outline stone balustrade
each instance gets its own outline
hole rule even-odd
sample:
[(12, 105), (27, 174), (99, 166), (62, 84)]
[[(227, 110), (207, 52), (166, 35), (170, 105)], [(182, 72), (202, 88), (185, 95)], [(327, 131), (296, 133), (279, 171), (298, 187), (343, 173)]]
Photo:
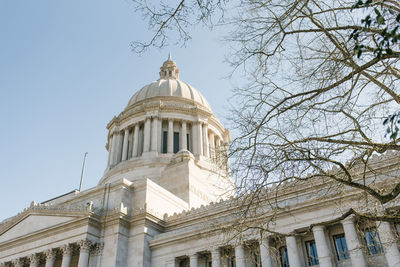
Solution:
[(0, 262), (0, 267), (22, 267), (26, 266), (33, 267), (43, 266), (48, 267), (52, 267), (56, 266), (56, 261), (61, 261), (61, 267), (71, 267), (72, 259), (73, 255), (74, 256), (78, 257), (78, 267), (82, 267), (97, 266), (97, 262), (98, 262), (102, 252), (103, 247), (101, 244), (90, 241), (91, 240), (84, 239), (74, 243), (66, 244), (62, 246), (54, 248), (48, 249), (42, 252), (29, 254), (23, 257), (18, 258), (5, 262)]

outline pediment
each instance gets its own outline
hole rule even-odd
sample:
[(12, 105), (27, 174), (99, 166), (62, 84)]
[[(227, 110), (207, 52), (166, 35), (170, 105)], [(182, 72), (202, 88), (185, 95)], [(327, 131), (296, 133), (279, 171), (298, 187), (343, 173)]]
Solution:
[(49, 215), (33, 214), (29, 214), (22, 218), (13, 224), (7, 229), (2, 233), (0, 233), (0, 243), (27, 235), (42, 231), (42, 230), (58, 226), (74, 220), (76, 219), (76, 216), (71, 216)]

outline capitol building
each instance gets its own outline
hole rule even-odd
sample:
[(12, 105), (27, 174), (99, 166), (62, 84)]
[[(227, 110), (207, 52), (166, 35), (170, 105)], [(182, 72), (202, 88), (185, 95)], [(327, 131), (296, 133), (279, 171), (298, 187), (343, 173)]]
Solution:
[[(231, 140), (230, 133), (216, 117), (204, 96), (191, 85), (179, 79), (179, 70), (173, 59), (169, 58), (161, 66), (158, 80), (146, 85), (132, 96), (125, 109), (107, 124), (108, 133), (106, 145), (108, 160), (104, 174), (95, 187), (82, 191), (75, 190), (42, 203), (33, 203), (17, 215), (0, 222), (0, 267), (217, 267), (297, 267), (314, 266), (327, 267), (400, 266), (400, 225), (384, 222), (368, 221), (346, 212), (361, 201), (363, 193), (353, 188), (339, 190), (328, 181), (317, 181), (313, 183), (288, 183), (280, 188), (277, 194), (266, 193), (257, 196), (257, 204), (240, 205), (252, 198), (237, 195), (235, 184), (230, 175), (227, 159), (227, 146)], [(398, 182), (400, 162), (398, 154), (387, 152), (384, 156), (372, 158), (374, 163), (380, 171), (380, 175), (367, 171), (366, 179), (375, 179), (377, 185)], [(400, 207), (400, 201), (398, 197), (394, 202), (394, 208)]]

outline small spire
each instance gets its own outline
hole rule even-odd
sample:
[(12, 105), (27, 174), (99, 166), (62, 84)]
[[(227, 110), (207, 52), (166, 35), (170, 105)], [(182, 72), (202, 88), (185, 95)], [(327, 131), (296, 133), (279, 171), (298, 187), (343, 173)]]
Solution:
[(170, 51), (169, 53), (168, 60), (164, 62), (160, 69), (159, 75), (160, 73), (160, 79), (179, 79), (179, 69), (177, 68), (176, 64), (172, 59)]

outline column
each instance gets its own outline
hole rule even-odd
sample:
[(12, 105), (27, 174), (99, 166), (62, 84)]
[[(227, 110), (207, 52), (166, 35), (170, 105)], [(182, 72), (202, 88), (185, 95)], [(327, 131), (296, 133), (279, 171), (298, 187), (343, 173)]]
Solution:
[(52, 267), (54, 266), (55, 256), (56, 258), (56, 253), (51, 249), (48, 250), (44, 252), (46, 259), (45, 267)]
[(158, 126), (157, 130), (158, 128), (157, 138), (158, 142), (157, 143), (157, 150), (160, 154), (162, 150), (162, 122), (162, 120), (160, 119), (156, 120), (158, 121)]
[(300, 267), (302, 266), (299, 253), (295, 236), (285, 236), (287, 248), (290, 267)]
[(388, 265), (388, 267), (399, 267), (400, 265), (400, 255), (399, 250), (397, 244), (397, 239), (393, 233), (390, 223), (382, 221), (377, 221), (376, 224), (380, 239), (382, 243), (384, 249), (385, 255)]
[(158, 125), (158, 118), (156, 117), (154, 117), (152, 123), (152, 129), (151, 146), (151, 151), (155, 151), (154, 152), (158, 151), (158, 141), (159, 143), (158, 136), (158, 130), (159, 132)]
[(113, 137), (111, 134), (109, 141), (108, 152), (108, 157), (107, 166), (108, 168), (111, 164), (112, 166), (112, 147)]
[(117, 143), (115, 153), (116, 153), (115, 158), (116, 162), (114, 163), (116, 164), (120, 162), (122, 157), (121, 158), (122, 154), (122, 146), (123, 136), (122, 132), (118, 132), (117, 137)]
[(212, 267), (221, 267), (221, 261), (220, 252), (219, 248), (213, 248), (211, 252)]
[(186, 121), (183, 121), (182, 124), (181, 145), (181, 149), (183, 149), (188, 150), (187, 141), (187, 125)]
[(212, 162), (216, 162), (215, 157), (216, 156), (215, 151), (215, 137), (214, 133), (210, 132), (210, 138), (209, 143), (210, 141), (209, 148), (210, 152), (208, 153), (210, 153), (210, 157), (212, 161)]
[(347, 245), (350, 255), (352, 266), (362, 267), (366, 267), (367, 263), (362, 250), (362, 244), (360, 243), (354, 223), (354, 215), (353, 217), (352, 215), (341, 221), (344, 231)]
[(190, 267), (198, 267), (198, 257), (197, 253), (190, 255)]
[(205, 124), (204, 123), (202, 131), (203, 141), (203, 155), (207, 157), (211, 156), (209, 154), (209, 148), (208, 131), (208, 126), (209, 125)]
[(261, 263), (262, 267), (272, 267), (272, 259), (270, 251), (269, 240), (267, 239), (263, 239), (261, 240), (260, 249), (260, 253)]
[(78, 242), (78, 244), (80, 248), (80, 252), (79, 256), (78, 267), (88, 267), (89, 254), (91, 243), (89, 240), (82, 240)]
[(72, 253), (72, 249), (69, 245), (65, 245), (60, 248), (60, 249), (62, 253), (62, 262), (61, 267), (70, 267), (71, 263)]
[(30, 261), (29, 267), (38, 267), (39, 265), (39, 261), (40, 261), (39, 257), (35, 254), (32, 254), (28, 256), (29, 263)]
[(115, 165), (116, 160), (115, 158), (115, 154), (117, 139), (117, 133), (115, 132), (113, 132), (112, 137), (112, 141), (110, 151), (109, 153), (111, 153), (110, 165), (112, 166)]
[(151, 119), (149, 118), (147, 118), (144, 125), (144, 135), (143, 148), (143, 152), (149, 152), (150, 148), (150, 141)]
[(104, 245), (102, 244), (96, 243), (92, 248), (91, 252), (90, 250), (89, 263), (89, 267), (97, 267), (98, 263), (100, 260), (100, 259)]
[(242, 245), (239, 245), (235, 247), (235, 257), (236, 267), (245, 267), (246, 265), (245, 260), (244, 249)]
[(122, 156), (122, 161), (124, 161), (128, 159), (128, 143), (129, 133), (129, 129), (127, 128), (125, 128), (124, 131), (123, 145)]
[(167, 153), (173, 153), (173, 134), (174, 136), (173, 129), (173, 121), (174, 120), (170, 119), (168, 121), (168, 132), (167, 149)]
[(314, 226), (312, 229), (314, 236), (315, 241), (317, 250), (319, 263), (320, 267), (333, 267), (330, 255), (330, 253), (325, 235), (324, 227), (322, 226)]
[(134, 127), (133, 148), (132, 157), (137, 157), (138, 155), (138, 147), (139, 131), (139, 124), (136, 124)]
[(128, 143), (128, 154), (127, 159), (129, 159), (133, 157), (133, 138), (134, 134), (132, 130), (132, 128), (129, 128), (131, 129), (127, 132), (129, 132)]
[(14, 259), (16, 260), (12, 260), (13, 267), (23, 267), (23, 261), (20, 259)]

